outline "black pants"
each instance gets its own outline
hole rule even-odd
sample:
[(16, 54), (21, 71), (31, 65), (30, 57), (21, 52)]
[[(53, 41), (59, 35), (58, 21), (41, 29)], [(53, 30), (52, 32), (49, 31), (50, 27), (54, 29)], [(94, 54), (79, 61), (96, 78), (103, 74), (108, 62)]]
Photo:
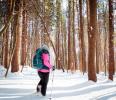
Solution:
[(38, 72), (38, 74), (40, 78), (40, 80), (37, 86), (38, 88), (38, 85), (41, 85), (41, 92), (44, 97), (46, 94), (47, 86), (49, 79), (49, 72), (45, 73), (41, 72)]

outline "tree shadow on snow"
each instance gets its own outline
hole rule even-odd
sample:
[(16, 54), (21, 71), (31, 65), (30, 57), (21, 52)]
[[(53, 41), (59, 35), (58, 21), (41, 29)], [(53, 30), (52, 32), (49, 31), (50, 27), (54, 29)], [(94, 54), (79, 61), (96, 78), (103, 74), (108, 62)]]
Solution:
[[(41, 97), (40, 97), (33, 92), (33, 89), (24, 89), (14, 88), (16, 89), (12, 88), (14, 89), (10, 88), (0, 88), (0, 100), (39, 100), (37, 99), (41, 100)], [(43, 100), (43, 99), (42, 98), (42, 100)]]
[[(116, 87), (116, 85), (106, 85), (108, 84), (98, 85), (92, 84), (89, 82), (86, 82), (72, 86), (68, 87), (53, 87), (52, 96), (53, 98), (57, 98), (66, 97), (75, 96), (87, 94), (92, 92), (96, 92), (94, 91), (99, 92), (101, 90), (107, 89), (111, 88)], [(34, 89), (29, 89), (31, 88), (26, 89), (16, 88), (10, 88), (4, 87), (6, 88), (2, 87), (4, 88), (0, 88), (0, 100), (48, 100), (48, 97), (42, 98), (44, 97), (40, 97), (34, 93)], [(102, 95), (94, 100), (109, 100), (106, 98), (110, 98), (116, 95), (116, 93), (115, 93), (108, 95)], [(49, 87), (47, 91), (47, 95), (49, 96), (51, 92), (51, 87)], [(57, 93), (54, 92), (57, 91)], [(72, 91), (73, 90), (75, 91)]]
[[(82, 84), (79, 84), (79, 87), (77, 84), (77, 87), (75, 86), (65, 88), (67, 87), (59, 87), (61, 88), (57, 87), (59, 88), (55, 87), (54, 86), (53, 91), (52, 94), (53, 92), (53, 97), (56, 98), (66, 97), (75, 96), (82, 95), (97, 91), (99, 92), (100, 90), (107, 89), (114, 87), (116, 87), (116, 85), (93, 85), (92, 87), (88, 85), (89, 86), (86, 86), (84, 85), (85, 88), (83, 88), (83, 84), (86, 84), (84, 83)], [(54, 91), (58, 91), (59, 89), (59, 93), (57, 92), (58, 93), (54, 93)], [(64, 92), (60, 91), (62, 90), (66, 91)], [(73, 93), (72, 90), (75, 90)], [(102, 100), (101, 98), (100, 100)], [(105, 100), (107, 100), (106, 98)], [(81, 89), (82, 88), (84, 89)]]
[(95, 100), (110, 100), (112, 98), (116, 98), (116, 91), (108, 93), (107, 94), (101, 95), (94, 99)]
[[(64, 87), (54, 87), (54, 83), (53, 85), (53, 89), (56, 90), (62, 91), (67, 90), (71, 90), (78, 89), (86, 87), (93, 85), (95, 85), (90, 83), (91, 82), (82, 82), (84, 83), (73, 85), (74, 86)], [(51, 90), (52, 87), (48, 87), (48, 90)]]

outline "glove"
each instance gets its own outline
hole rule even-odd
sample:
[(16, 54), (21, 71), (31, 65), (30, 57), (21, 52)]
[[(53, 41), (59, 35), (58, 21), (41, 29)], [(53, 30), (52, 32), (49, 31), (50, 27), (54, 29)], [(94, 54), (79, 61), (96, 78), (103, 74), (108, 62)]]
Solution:
[(52, 69), (53, 72), (55, 70), (55, 66), (53, 66)]

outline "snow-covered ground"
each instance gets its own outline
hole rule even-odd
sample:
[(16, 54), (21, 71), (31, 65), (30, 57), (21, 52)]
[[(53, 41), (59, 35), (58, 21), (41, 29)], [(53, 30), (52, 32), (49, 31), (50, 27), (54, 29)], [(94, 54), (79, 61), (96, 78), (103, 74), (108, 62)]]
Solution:
[(88, 81), (86, 73), (84, 76), (79, 72), (73, 73), (73, 74), (69, 72), (70, 73), (64, 72), (64, 73), (60, 70), (55, 70), (54, 73), (54, 79), (52, 82), (53, 77), (53, 73), (50, 74), (50, 78), (47, 91), (47, 95), (46, 97), (42, 97), (35, 94), (35, 92), (36, 86), (39, 80), (39, 78), (35, 69), (30, 69), (32, 68), (25, 67), (22, 73), (13, 73), (15, 74), (9, 73), (6, 79), (5, 77), (4, 79), (3, 75), (5, 71), (0, 65), (0, 100), (48, 100), (48, 99), (51, 95), (52, 92), (52, 100), (116, 100), (116, 76), (113, 82), (108, 80), (107, 81), (107, 76), (106, 76), (102, 73), (97, 76), (98, 77), (98, 81), (99, 82), (95, 83), (91, 81)]

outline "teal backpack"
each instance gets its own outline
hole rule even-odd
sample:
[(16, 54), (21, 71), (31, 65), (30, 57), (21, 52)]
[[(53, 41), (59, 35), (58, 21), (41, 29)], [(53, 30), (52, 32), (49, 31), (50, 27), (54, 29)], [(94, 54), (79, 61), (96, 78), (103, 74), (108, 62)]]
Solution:
[(36, 53), (33, 58), (33, 68), (38, 69), (42, 69), (43, 65), (41, 56), (42, 54), (42, 49), (40, 48), (39, 47), (36, 51)]
[(40, 48), (39, 47), (36, 51), (36, 53), (33, 58), (33, 68), (41, 70), (39, 69), (48, 69), (48, 67), (46, 67), (43, 63), (42, 57), (41, 57), (43, 52), (44, 54), (45, 52), (45, 50)]

